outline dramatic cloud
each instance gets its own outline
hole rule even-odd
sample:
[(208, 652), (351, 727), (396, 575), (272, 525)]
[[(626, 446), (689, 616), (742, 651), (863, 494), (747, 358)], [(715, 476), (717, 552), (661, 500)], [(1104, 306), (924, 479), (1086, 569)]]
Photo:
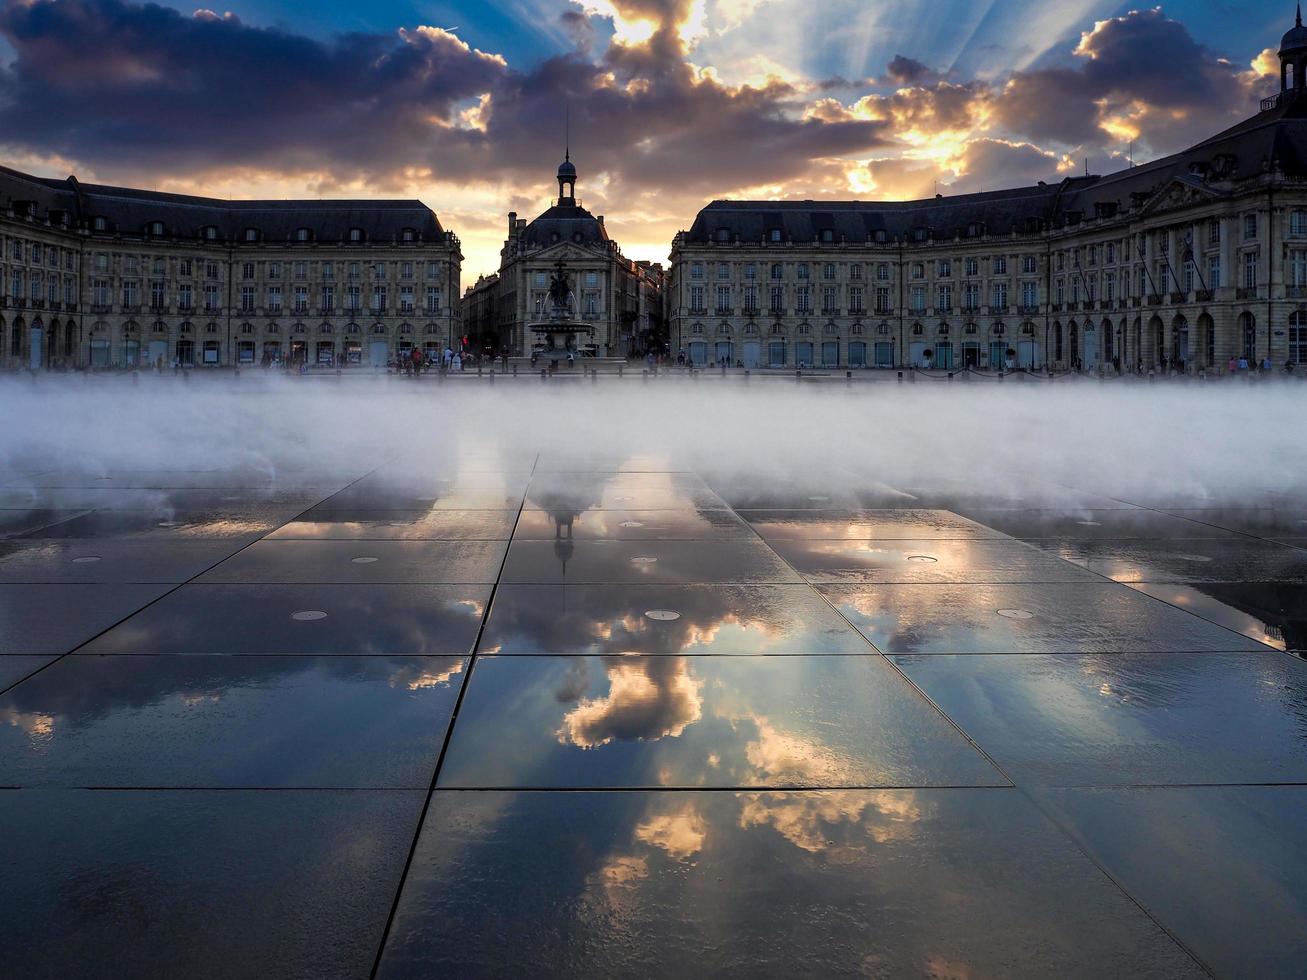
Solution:
[[(421, 25), (316, 38), (203, 9), (188, 15), (167, 7), (116, 0), (0, 0), (0, 42), (13, 50), (12, 63), (0, 66), (0, 156), (7, 162), (46, 161), (87, 178), (222, 195), (420, 196), (460, 233), (468, 259), (465, 280), (494, 266), (508, 209), (528, 215), (545, 205), (568, 111), (582, 195), (632, 256), (662, 259), (672, 236), (712, 197), (919, 197), (1054, 179), (1088, 156), (1097, 170), (1120, 166), (1132, 140), (1139, 160), (1175, 150), (1249, 114), (1279, 68), (1273, 50), (1261, 50), (1241, 66), (1213, 52), (1158, 7), (1083, 25), (1083, 33), (1029, 39), (1028, 46), (1051, 54), (1007, 61), (1036, 67), (968, 79), (949, 55), (927, 64), (904, 48), (880, 62), (846, 58), (820, 74), (799, 70), (777, 47), (750, 43), (762, 23), (774, 34), (798, 11), (793, 0), (530, 0), (544, 30), (561, 45), (534, 63), (516, 63), (470, 45), (450, 30)], [(879, 14), (871, 10), (850, 37), (829, 42), (867, 46)], [(1059, 17), (1058, 32), (1102, 4)], [(884, 24), (904, 22), (902, 9)]]

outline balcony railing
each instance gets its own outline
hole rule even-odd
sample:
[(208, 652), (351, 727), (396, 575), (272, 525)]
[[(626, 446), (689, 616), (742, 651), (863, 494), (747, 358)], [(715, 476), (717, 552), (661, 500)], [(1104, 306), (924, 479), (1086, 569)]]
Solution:
[(1236, 299), (1242, 300), (1249, 299), (1253, 299), (1257, 297), (1257, 291), (1256, 287), (1240, 287), (1236, 289)]
[(1188, 297), (1187, 293), (1181, 292), (1172, 292), (1169, 297), (1171, 305), (1176, 305), (1183, 304), (1188, 301)]
[(1147, 298), (1147, 304), (1150, 306), (1158, 306), (1163, 304), (1163, 297), (1158, 294), (1150, 294)]

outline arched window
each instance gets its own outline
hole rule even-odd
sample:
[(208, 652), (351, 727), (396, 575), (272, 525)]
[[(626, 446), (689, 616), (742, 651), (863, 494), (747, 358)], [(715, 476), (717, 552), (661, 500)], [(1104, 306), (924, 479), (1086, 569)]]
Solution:
[(923, 336), (925, 332), (923, 326), (919, 323), (915, 323), (911, 329), (912, 336)]
[(240, 328), (240, 333), (245, 335), (254, 334), (254, 327), (249, 323), (243, 323)]
[(348, 334), (361, 334), (361, 327), (356, 323), (349, 323), (344, 330)]
[(372, 328), (371, 332), (375, 335), (384, 335), (386, 332), (384, 325), (380, 323), (376, 323)]
[(993, 324), (991, 331), (991, 335), (995, 337), (1001, 337), (1005, 336), (1006, 331), (1004, 323), (997, 322)]
[(320, 324), (319, 333), (325, 335), (331, 334), (333, 331), (332, 325), (328, 322), (324, 322)]
[(942, 323), (938, 325), (937, 333), (939, 336), (946, 337), (949, 335), (950, 329), (948, 323)]
[(964, 328), (964, 334), (971, 335), (976, 335), (978, 332), (978, 326), (973, 322), (968, 322)]
[(891, 333), (891, 326), (887, 323), (883, 322), (876, 327), (876, 334), (879, 336), (889, 336)]

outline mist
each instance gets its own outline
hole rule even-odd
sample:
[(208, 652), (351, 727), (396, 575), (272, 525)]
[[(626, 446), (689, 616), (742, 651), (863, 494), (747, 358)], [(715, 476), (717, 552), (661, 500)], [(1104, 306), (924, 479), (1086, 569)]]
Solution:
[(240, 377), (15, 376), (0, 381), (0, 471), (7, 488), (20, 488), (44, 471), (71, 470), (83, 473), (160, 470), (239, 471), (272, 483), (311, 474), (343, 484), (391, 461), (445, 477), (499, 470), (523, 473), (534, 468), (696, 470), (717, 486), (775, 485), (788, 491), (820, 493), (838, 507), (840, 495), (873, 494), (886, 499), (924, 489), (1062, 507), (1084, 492), (1157, 504), (1199, 498), (1212, 504), (1267, 506), (1267, 493), (1302, 495), (1307, 484), (1307, 449), (1300, 429), (1305, 389), (1296, 382), (1165, 383), (1073, 381), (1010, 383), (800, 383), (778, 378), (601, 378), (591, 381), (458, 377), (442, 382), (382, 376), (297, 378), (247, 373)]

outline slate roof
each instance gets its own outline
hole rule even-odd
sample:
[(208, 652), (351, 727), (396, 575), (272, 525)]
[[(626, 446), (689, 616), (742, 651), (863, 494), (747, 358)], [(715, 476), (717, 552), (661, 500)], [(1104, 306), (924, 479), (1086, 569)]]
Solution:
[(1105, 176), (1069, 177), (1060, 182), (1000, 191), (943, 196), (933, 199), (903, 202), (847, 201), (714, 201), (701, 211), (683, 239), (689, 243), (708, 243), (723, 229), (734, 239), (752, 243), (764, 240), (772, 229), (781, 229), (784, 241), (807, 242), (822, 240), (822, 231), (831, 230), (835, 241), (866, 242), (879, 230), (889, 239), (912, 240), (917, 229), (929, 229), (936, 238), (966, 237), (969, 224), (983, 225), (990, 234), (1038, 230), (1038, 226), (1059, 227), (1078, 214), (1093, 218), (1099, 205), (1113, 206), (1122, 211), (1134, 207), (1178, 177), (1209, 187), (1205, 174), (1224, 181), (1255, 178), (1273, 165), (1289, 176), (1307, 177), (1307, 97), (1285, 97), (1275, 106), (1180, 153)]
[(609, 237), (602, 223), (583, 206), (568, 204), (555, 204), (529, 223), (523, 234), (523, 240), (530, 246), (546, 246), (559, 241), (571, 241), (583, 244), (595, 244), (609, 241)]
[(222, 240), (240, 240), (246, 228), (257, 228), (263, 241), (291, 241), (301, 227), (310, 229), (316, 242), (336, 242), (346, 240), (352, 228), (361, 228), (367, 241), (386, 242), (400, 240), (405, 229), (413, 229), (424, 242), (439, 241), (445, 233), (435, 213), (418, 200), (224, 200), (95, 184), (84, 184), (71, 177), (65, 180), (38, 177), (0, 166), (0, 209), (21, 201), (36, 203), (38, 217), (43, 219), (52, 211), (67, 212), (71, 227), (88, 226), (95, 217), (105, 217), (110, 231), (133, 235), (141, 234), (149, 223), (162, 220), (168, 237), (200, 238), (206, 225), (216, 227)]

